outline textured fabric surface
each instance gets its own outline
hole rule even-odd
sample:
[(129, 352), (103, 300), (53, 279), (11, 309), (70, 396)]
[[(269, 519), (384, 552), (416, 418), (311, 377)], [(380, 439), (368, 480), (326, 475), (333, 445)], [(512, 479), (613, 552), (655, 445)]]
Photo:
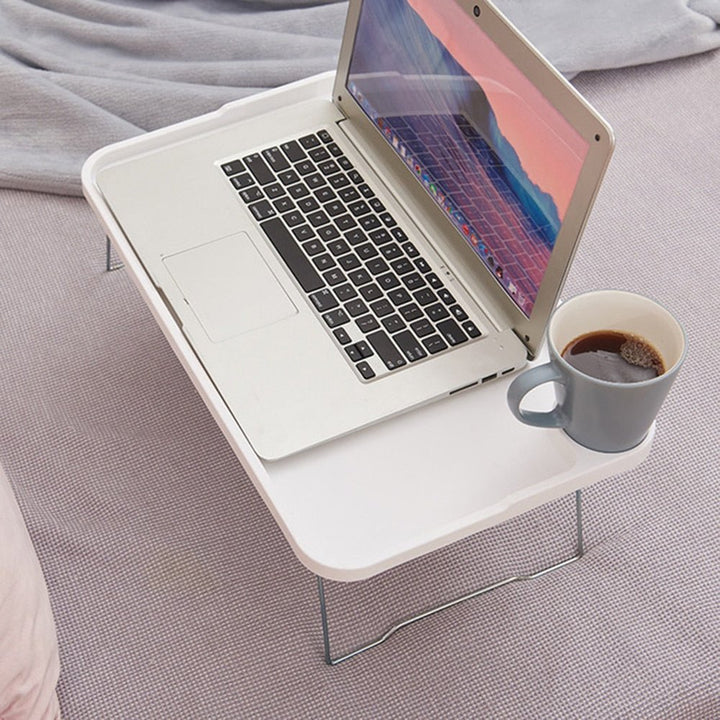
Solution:
[[(0, 17), (0, 186), (80, 195), (80, 168), (85, 158), (100, 146), (213, 110), (231, 100), (335, 67), (346, 7), (342, 0), (112, 0), (1, 0)], [(720, 0), (542, 0), (497, 0), (497, 4), (559, 69), (570, 76), (582, 70), (624, 66), (702, 52), (720, 46)]]
[(44, 578), (30, 537), (6, 476), (0, 466), (0, 719), (5, 720), (54, 720), (60, 716), (56, 688), (59, 672), (59, 654), (54, 621)]
[[(657, 65), (582, 75), (577, 85), (614, 126), (619, 144), (566, 286), (566, 297), (591, 288), (616, 287), (647, 293), (674, 312), (689, 334), (690, 354), (659, 416), (655, 445), (648, 460), (636, 469), (595, 485), (584, 493), (587, 553), (581, 561), (531, 582), (514, 584), (405, 629), (379, 648), (333, 669), (325, 666), (314, 577), (297, 561), (124, 272), (104, 273), (104, 234), (82, 199), (0, 191), (0, 461), (12, 481), (47, 578), (58, 629), (62, 668), (58, 693), (64, 716), (76, 720), (104, 718), (442, 718), (703, 720), (720, 717), (720, 613), (718, 513), (718, 375), (714, 367), (719, 307), (718, 279), (720, 54), (708, 54)], [(385, 630), (389, 622), (512, 573), (531, 571), (573, 551), (572, 498), (565, 498), (372, 579), (355, 584), (326, 584), (334, 649), (339, 652)]]

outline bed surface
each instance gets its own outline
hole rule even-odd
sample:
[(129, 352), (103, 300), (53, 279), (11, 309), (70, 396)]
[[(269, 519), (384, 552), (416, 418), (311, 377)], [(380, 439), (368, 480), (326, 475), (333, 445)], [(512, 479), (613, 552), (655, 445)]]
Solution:
[[(81, 198), (15, 189), (0, 189), (0, 460), (14, 488), (48, 583), (59, 639), (61, 670), (58, 695), (64, 718), (416, 717), (571, 718), (710, 718), (720, 716), (720, 611), (718, 515), (718, 375), (713, 366), (717, 355), (720, 202), (720, 53), (712, 52), (649, 65), (581, 74), (573, 82), (612, 124), (618, 140), (615, 154), (564, 291), (565, 298), (587, 289), (612, 287), (642, 292), (664, 303), (682, 322), (689, 337), (689, 356), (659, 416), (654, 447), (646, 463), (585, 492), (587, 554), (580, 562), (529, 583), (510, 586), (398, 633), (389, 643), (336, 669), (325, 667), (314, 577), (296, 560), (125, 273), (104, 273), (104, 236), (86, 203)], [(390, 621), (508, 575), (538, 568), (572, 549), (573, 499), (566, 498), (360, 584), (325, 584), (338, 651), (385, 629)]]

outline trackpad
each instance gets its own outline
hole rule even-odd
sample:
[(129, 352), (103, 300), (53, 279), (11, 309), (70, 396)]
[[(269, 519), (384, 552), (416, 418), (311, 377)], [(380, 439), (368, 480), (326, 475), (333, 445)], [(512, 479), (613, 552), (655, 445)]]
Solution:
[(279, 321), (296, 314), (297, 310), (246, 232), (240, 232), (165, 258), (163, 262), (212, 342), (220, 342), (241, 334)]

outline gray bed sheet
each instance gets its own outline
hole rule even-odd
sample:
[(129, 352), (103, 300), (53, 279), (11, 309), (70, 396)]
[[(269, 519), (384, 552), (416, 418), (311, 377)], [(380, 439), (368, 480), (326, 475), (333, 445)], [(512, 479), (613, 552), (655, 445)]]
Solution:
[[(315, 580), (296, 560), (124, 271), (105, 273), (103, 231), (82, 199), (12, 190), (0, 190), (0, 459), (14, 486), (46, 575), (57, 622), (62, 668), (58, 693), (64, 716), (70, 720), (188, 718), (305, 718), (710, 719), (720, 717), (720, 585), (717, 332), (720, 309), (718, 286), (720, 53), (712, 53), (643, 67), (583, 74), (576, 84), (616, 128), (617, 150), (567, 283), (566, 296), (591, 288), (614, 287), (644, 292), (665, 304), (687, 328), (690, 349), (686, 363), (660, 415), (650, 459), (634, 470), (598, 483), (585, 493), (587, 553), (581, 561), (531, 582), (506, 587), (402, 631), (377, 650), (333, 669), (324, 666)], [(327, 583), (337, 652), (384, 630), (391, 621), (512, 573), (533, 571), (572, 550), (572, 498), (566, 498), (374, 578), (353, 584)]]
[[(619, 144), (566, 286), (565, 297), (591, 288), (616, 287), (647, 293), (674, 311), (688, 332), (690, 355), (659, 417), (655, 444), (645, 464), (585, 491), (587, 555), (578, 563), (528, 583), (507, 587), (402, 631), (378, 649), (337, 668), (325, 667), (314, 578), (298, 563), (124, 271), (105, 273), (103, 232), (83, 199), (49, 193), (78, 194), (80, 162), (97, 146), (214, 108), (233, 98), (334, 66), (344, 9), (343, 3), (183, 1), (2, 0), (0, 10), (0, 187), (0, 219), (0, 462), (12, 481), (47, 579), (59, 634), (62, 669), (58, 694), (65, 717), (73, 720), (191, 718), (647, 718), (703, 720), (720, 717), (720, 584), (717, 331), (720, 309), (718, 241), (720, 222), (720, 52), (639, 67), (582, 74), (573, 81), (614, 126)], [(391, 621), (512, 573), (533, 571), (572, 550), (572, 499), (566, 498), (362, 583), (327, 584), (336, 651), (383, 631)], [(505, 0), (501, 5), (568, 75), (591, 68), (638, 64), (707, 50), (718, 45), (718, 0), (642, 0), (635, 3)]]
[[(80, 195), (79, 171), (84, 159), (97, 147), (209, 111), (263, 88), (272, 87), (335, 67), (347, 4), (333, 0), (125, 0), (1, 0), (0, 15), (0, 186)], [(706, 51), (720, 46), (720, 0), (510, 0), (497, 0), (497, 4), (558, 68), (570, 77), (584, 70), (640, 64)]]

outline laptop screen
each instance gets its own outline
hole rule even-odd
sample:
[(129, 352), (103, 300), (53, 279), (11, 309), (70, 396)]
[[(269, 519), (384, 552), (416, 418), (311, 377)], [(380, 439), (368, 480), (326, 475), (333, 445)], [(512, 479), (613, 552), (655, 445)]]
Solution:
[(454, 0), (365, 0), (362, 5), (346, 86), (360, 106), (520, 310), (529, 318), (589, 145)]

